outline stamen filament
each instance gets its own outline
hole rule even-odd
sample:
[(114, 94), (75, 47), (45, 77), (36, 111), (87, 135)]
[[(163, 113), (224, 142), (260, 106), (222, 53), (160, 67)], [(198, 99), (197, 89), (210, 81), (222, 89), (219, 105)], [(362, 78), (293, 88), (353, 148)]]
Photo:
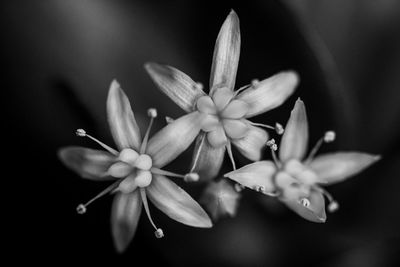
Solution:
[(92, 136), (88, 134), (82, 129), (77, 129), (76, 134), (78, 136), (83, 137), (87, 137), (93, 141), (97, 143), (112, 154), (114, 154), (116, 156), (118, 155), (118, 151), (105, 144)]
[(251, 125), (265, 128), (270, 129), (271, 129), (275, 130), (276, 128), (272, 126), (264, 124), (258, 123), (250, 122)]
[[(192, 167), (190, 170), (190, 172), (194, 172), (194, 168), (195, 169), (199, 158), (201, 153), (199, 153), (203, 150), (202, 149), (201, 147), (205, 144), (203, 143), (206, 142), (206, 137), (205, 133), (201, 133), (203, 134), (202, 138), (200, 138), (201, 142), (199, 146), (200, 146), (197, 150), (197, 152), (194, 157)], [(196, 145), (197, 147), (197, 144)]]
[(199, 179), (199, 177), (197, 173), (191, 172), (184, 175), (183, 174), (179, 174), (172, 172), (153, 167), (150, 171), (154, 174), (162, 175), (171, 177), (175, 177), (182, 178), (187, 182), (193, 181), (198, 181)]
[(324, 141), (324, 139), (322, 138), (320, 138), (315, 145), (311, 151), (305, 162), (307, 164), (309, 164), (313, 159), (316, 153), (317, 153), (321, 146)]
[(140, 188), (140, 192), (142, 201), (148, 218), (151, 224), (156, 231), (155, 232), (156, 237), (158, 238), (162, 238), (163, 236), (163, 234), (162, 229), (157, 227), (153, 221), (151, 216), (150, 211), (148, 204), (146, 193), (145, 189), (144, 188)]
[(234, 97), (235, 97), (244, 90), (250, 87), (252, 85), (250, 84), (243, 86), (234, 92)]
[(77, 212), (80, 214), (84, 214), (86, 211), (86, 207), (96, 200), (100, 198), (105, 195), (111, 191), (115, 192), (113, 190), (118, 187), (118, 185), (121, 181), (122, 180), (117, 180), (109, 186), (94, 197), (88, 201), (84, 204), (79, 204), (77, 208)]
[(150, 121), (144, 137), (140, 148), (140, 154), (146, 153), (145, 152), (147, 145), (151, 128), (153, 124), (154, 119), (157, 115), (157, 113), (155, 109), (149, 109), (148, 112), (149, 118), (150, 116)]
[(322, 188), (316, 186), (315, 189), (316, 189), (321, 193), (328, 199), (329, 203), (328, 206), (328, 210), (331, 212), (335, 212), (338, 208), (339, 210), (339, 204), (333, 197), (329, 192)]
[(226, 143), (227, 152), (231, 161), (233, 169), (234, 170), (236, 170), (236, 166), (233, 155), (232, 150), (231, 143), (229, 140), (227, 144)]

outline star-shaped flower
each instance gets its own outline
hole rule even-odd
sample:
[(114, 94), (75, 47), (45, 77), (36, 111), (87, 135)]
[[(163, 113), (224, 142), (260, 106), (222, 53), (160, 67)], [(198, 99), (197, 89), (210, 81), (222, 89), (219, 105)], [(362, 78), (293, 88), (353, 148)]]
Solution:
[(99, 181), (115, 180), (116, 181), (94, 198), (85, 204), (80, 204), (77, 209), (78, 213), (86, 213), (86, 207), (96, 199), (108, 193), (116, 193), (112, 210), (112, 232), (116, 249), (120, 252), (124, 251), (134, 235), (143, 205), (151, 223), (155, 229), (155, 235), (159, 238), (163, 237), (163, 231), (155, 225), (151, 217), (148, 205), (147, 198), (158, 208), (173, 219), (184, 224), (196, 227), (211, 227), (212, 223), (209, 217), (196, 201), (191, 198), (184, 190), (164, 176), (179, 177), (189, 181), (199, 179), (196, 173), (181, 175), (160, 169), (173, 160), (186, 149), (194, 140), (199, 130), (201, 118), (199, 114), (191, 113), (169, 124), (148, 140), (151, 126), (157, 114), (156, 109), (149, 109), (148, 115), (152, 118), (143, 140), (128, 99), (117, 82), (113, 81), (108, 94), (107, 107), (108, 119), (113, 137), (118, 148), (118, 151), (108, 146), (91, 136), (81, 129), (77, 130), (77, 135), (87, 137), (100, 144), (106, 151), (96, 150), (80, 147), (70, 147), (62, 148), (59, 152), (59, 157), (65, 165), (78, 173), (84, 178)]
[(279, 160), (275, 153), (277, 146), (274, 140), (266, 142), (271, 149), (274, 161), (258, 161), (224, 175), (244, 186), (268, 195), (276, 196), (290, 208), (304, 218), (314, 222), (326, 222), (324, 195), (329, 200), (328, 210), (333, 212), (338, 208), (338, 204), (327, 191), (323, 189), (320, 185), (330, 185), (344, 180), (358, 173), (380, 159), (380, 156), (357, 152), (344, 152), (330, 153), (313, 158), (323, 142), (332, 142), (335, 138), (335, 133), (331, 131), (326, 132), (324, 136), (317, 143), (306, 159), (305, 157), (308, 141), (308, 125), (305, 107), (301, 100), (297, 100), (288, 122), (280, 143)]
[(209, 179), (215, 177), (219, 172), (226, 149), (232, 161), (233, 167), (235, 168), (231, 150), (231, 143), (246, 157), (253, 161), (260, 160), (262, 148), (268, 138), (268, 133), (256, 126), (276, 129), (280, 134), (284, 130), (278, 123), (275, 127), (251, 122), (248, 118), (261, 114), (282, 104), (293, 92), (298, 82), (298, 75), (291, 71), (283, 72), (262, 81), (255, 80), (249, 85), (234, 91), (240, 51), (240, 38), (239, 19), (235, 12), (231, 11), (222, 26), (216, 41), (210, 77), (210, 90), (208, 96), (202, 89), (202, 85), (193, 81), (188, 75), (172, 67), (148, 62), (145, 67), (155, 84), (178, 105), (188, 113), (199, 112), (205, 116), (201, 130), (196, 142), (192, 165), (192, 170), (200, 173), (201, 179)]

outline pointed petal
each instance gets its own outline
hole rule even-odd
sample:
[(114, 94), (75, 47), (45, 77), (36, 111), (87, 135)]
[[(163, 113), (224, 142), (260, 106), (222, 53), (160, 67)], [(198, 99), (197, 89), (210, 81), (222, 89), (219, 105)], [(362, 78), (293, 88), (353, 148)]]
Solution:
[(279, 106), (293, 93), (297, 85), (299, 80), (298, 76), (295, 72), (289, 71), (279, 73), (267, 79), (263, 80), (253, 87), (248, 88), (237, 96), (237, 99), (246, 102), (248, 105), (248, 110), (246, 114), (247, 118), (266, 112)]
[(153, 162), (153, 166), (160, 168), (164, 166), (173, 160), (189, 147), (199, 133), (201, 128), (204, 116), (198, 112), (192, 112), (174, 121), (166, 126), (154, 135), (149, 141), (146, 154), (151, 155)]
[(276, 169), (275, 164), (271, 161), (259, 161), (254, 163), (247, 165), (239, 169), (225, 174), (224, 177), (227, 177), (240, 184), (248, 188), (258, 191), (262, 193), (273, 193), (276, 189), (274, 184), (273, 177), (277, 170)]
[(222, 126), (218, 126), (216, 129), (207, 133), (207, 140), (209, 144), (213, 147), (218, 148), (226, 145), (228, 140), (225, 134), (224, 128)]
[(321, 155), (316, 158), (310, 163), (309, 167), (317, 174), (318, 178), (318, 182), (323, 183), (330, 183), (328, 184), (339, 182), (356, 174), (368, 167), (375, 162), (380, 159), (380, 156), (373, 155), (365, 153), (355, 152), (338, 152), (329, 154)]
[(264, 130), (254, 126), (248, 125), (248, 130), (246, 134), (243, 138), (237, 139), (232, 140), (232, 142), (236, 147), (244, 156), (253, 161), (257, 161), (261, 159), (262, 153), (269, 136), (267, 132)]
[(226, 135), (230, 138), (234, 140), (235, 139), (242, 138), (247, 134), (248, 130), (248, 124), (243, 121), (235, 119), (224, 119), (222, 122)]
[(208, 142), (206, 137), (206, 133), (202, 132), (197, 138), (192, 161), (192, 172), (198, 173), (200, 177), (200, 181), (207, 181), (215, 177), (219, 172), (223, 162), (225, 151), (225, 145), (219, 148), (215, 148), (211, 146)]
[(165, 65), (161, 65), (156, 63), (146, 63), (145, 68), (148, 73), (154, 82), (159, 88), (160, 90), (168, 96), (178, 105), (187, 112), (192, 112), (198, 98), (206, 94), (202, 90), (189, 76), (173, 67)]
[(244, 117), (244, 116), (248, 111), (248, 105), (246, 102), (239, 100), (232, 100), (226, 107), (222, 112), (221, 115), (223, 118), (230, 119), (239, 119)]
[(299, 203), (299, 201), (293, 200), (280, 200), (284, 203), (291, 209), (303, 218), (313, 222), (319, 223), (323, 223), (326, 221), (325, 202), (323, 195), (319, 192), (313, 190), (310, 193), (308, 199), (310, 202), (310, 206), (306, 207)]
[(119, 150), (126, 148), (132, 148), (138, 150), (141, 143), (141, 139), (140, 130), (137, 124), (133, 113), (131, 107), (130, 103), (127, 97), (121, 88), (117, 81), (114, 80), (111, 84), (108, 95), (107, 104), (107, 110), (108, 120), (113, 137)]
[(135, 233), (140, 216), (142, 208), (142, 202), (138, 190), (128, 194), (119, 193), (115, 196), (112, 208), (111, 224), (114, 243), (116, 249), (120, 254), (126, 249), (133, 237)]
[(184, 224), (195, 227), (207, 228), (212, 227), (212, 223), (208, 215), (194, 199), (181, 188), (164, 176), (158, 175), (154, 175), (152, 182), (146, 189), (147, 194), (152, 203), (171, 218)]
[(76, 172), (81, 176), (88, 179), (93, 180), (104, 181), (113, 179), (112, 177), (108, 176), (107, 172), (109, 167), (115, 162), (115, 156), (107, 152), (99, 150), (95, 150), (82, 147), (72, 147), (68, 147), (62, 148), (58, 151), (58, 155), (60, 159), (67, 167)]
[(236, 215), (239, 202), (240, 198), (240, 193), (235, 190), (233, 185), (226, 179), (222, 179), (215, 182), (211, 181), (207, 186), (201, 197), (200, 202), (202, 204), (206, 207), (206, 209), (214, 220), (218, 220), (218, 219), (227, 215), (232, 217)]
[(217, 38), (214, 50), (210, 79), (210, 87), (212, 91), (215, 85), (222, 85), (232, 90), (234, 89), (235, 82), (240, 52), (240, 32), (239, 19), (236, 13), (232, 10), (226, 19), (221, 28)]
[(301, 160), (304, 156), (306, 152), (308, 143), (308, 125), (306, 112), (304, 102), (298, 99), (292, 111), (280, 144), (279, 151), (280, 161), (284, 162), (290, 159), (297, 159)]

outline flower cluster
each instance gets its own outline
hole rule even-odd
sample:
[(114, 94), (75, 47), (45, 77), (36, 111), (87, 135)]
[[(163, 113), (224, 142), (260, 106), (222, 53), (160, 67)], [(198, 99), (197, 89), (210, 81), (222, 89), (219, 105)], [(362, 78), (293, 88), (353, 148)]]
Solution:
[[(147, 111), (150, 121), (143, 138), (127, 97), (117, 82), (113, 81), (110, 87), (107, 102), (108, 121), (117, 149), (112, 148), (80, 129), (75, 132), (79, 137), (88, 137), (106, 150), (97, 150), (80, 147), (67, 147), (59, 150), (59, 156), (65, 165), (87, 179), (99, 181), (112, 181), (108, 187), (86, 203), (78, 205), (77, 212), (83, 214), (93, 201), (107, 194), (115, 194), (112, 210), (112, 232), (116, 249), (124, 252), (135, 233), (143, 206), (158, 239), (164, 236), (163, 230), (155, 225), (150, 213), (148, 199), (159, 209), (172, 219), (190, 226), (206, 228), (212, 227), (211, 219), (199, 204), (186, 192), (167, 177), (180, 178), (187, 182), (206, 182), (206, 188), (200, 201), (214, 219), (224, 215), (235, 216), (241, 190), (246, 187), (277, 198), (301, 216), (313, 222), (326, 222), (325, 198), (329, 201), (328, 210), (335, 211), (339, 205), (322, 186), (341, 181), (361, 171), (376, 161), (380, 157), (358, 152), (340, 152), (314, 157), (322, 143), (335, 141), (335, 132), (329, 131), (320, 139), (307, 157), (305, 156), (308, 143), (308, 126), (304, 102), (297, 100), (285, 129), (277, 122), (273, 126), (253, 122), (249, 119), (279, 106), (293, 93), (299, 81), (298, 75), (293, 71), (285, 71), (263, 80), (254, 80), (249, 84), (234, 91), (240, 51), (240, 38), (239, 19), (235, 12), (231, 11), (222, 26), (215, 45), (208, 94), (203, 91), (203, 84), (194, 81), (187, 75), (173, 67), (154, 63), (145, 63), (145, 68), (158, 88), (188, 113), (176, 120), (166, 117), (167, 125), (150, 138), (151, 126), (158, 113), (154, 108)], [(175, 159), (195, 141), (191, 170), (185, 174), (179, 174), (165, 170), (164, 167)], [(232, 147), (254, 163), (236, 169)], [(226, 151), (231, 162), (233, 171), (219, 175)], [(279, 147), (265, 129), (271, 129), (282, 136)], [(271, 150), (272, 160), (262, 160), (262, 152), (267, 147)]]

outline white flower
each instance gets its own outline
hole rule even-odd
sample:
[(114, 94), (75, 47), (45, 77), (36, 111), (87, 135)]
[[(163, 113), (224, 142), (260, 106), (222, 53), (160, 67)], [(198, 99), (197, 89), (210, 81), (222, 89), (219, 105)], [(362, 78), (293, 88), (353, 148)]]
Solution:
[(193, 173), (182, 175), (160, 169), (172, 161), (192, 143), (198, 133), (201, 122), (201, 116), (197, 113), (192, 113), (182, 117), (169, 124), (148, 140), (151, 126), (157, 114), (156, 109), (149, 109), (148, 115), (152, 118), (143, 140), (128, 99), (117, 82), (113, 81), (110, 88), (107, 103), (107, 113), (111, 131), (119, 151), (108, 146), (91, 136), (81, 129), (76, 132), (78, 136), (90, 138), (105, 148), (108, 152), (80, 147), (68, 147), (60, 149), (59, 156), (65, 165), (78, 173), (84, 178), (99, 181), (114, 180), (116, 181), (91, 200), (84, 204), (80, 204), (77, 209), (78, 213), (85, 213), (88, 205), (98, 198), (108, 193), (116, 193), (112, 211), (112, 231), (116, 248), (120, 252), (124, 251), (134, 235), (143, 205), (151, 223), (155, 229), (156, 237), (161, 238), (164, 234), (162, 230), (156, 226), (150, 215), (147, 198), (158, 208), (173, 219), (184, 224), (196, 227), (211, 227), (212, 223), (209, 217), (196, 201), (191, 198), (184, 190), (164, 176), (178, 177), (188, 180), (192, 180), (199, 176)]
[(235, 12), (231, 11), (222, 26), (215, 45), (210, 78), (209, 95), (202, 90), (202, 85), (193, 81), (188, 75), (172, 67), (153, 63), (146, 63), (145, 68), (157, 86), (177, 104), (188, 113), (199, 112), (204, 115), (202, 130), (197, 139), (192, 165), (192, 171), (200, 172), (200, 179), (209, 179), (215, 177), (218, 173), (222, 164), (226, 149), (235, 168), (231, 148), (231, 143), (246, 157), (253, 161), (261, 159), (262, 147), (268, 139), (268, 133), (257, 126), (274, 129), (281, 134), (283, 129), (277, 123), (276, 127), (250, 122), (248, 118), (261, 114), (282, 104), (293, 92), (298, 82), (298, 75), (291, 71), (280, 73), (270, 78), (260, 81), (254, 81), (249, 85), (234, 91), (240, 51), (240, 38), (239, 19)]
[(270, 141), (266, 144), (271, 148), (274, 161), (258, 161), (224, 175), (244, 186), (268, 195), (276, 196), (290, 208), (304, 218), (314, 222), (326, 222), (324, 195), (329, 201), (328, 210), (333, 212), (339, 207), (337, 203), (327, 191), (319, 185), (328, 185), (342, 181), (358, 173), (380, 159), (380, 156), (357, 152), (340, 152), (321, 155), (314, 158), (317, 151), (323, 142), (332, 142), (335, 138), (334, 132), (328, 131), (317, 143), (307, 158), (305, 158), (308, 142), (308, 125), (305, 107), (301, 100), (297, 100), (281, 140), (279, 151), (279, 159), (275, 153), (275, 141)]

